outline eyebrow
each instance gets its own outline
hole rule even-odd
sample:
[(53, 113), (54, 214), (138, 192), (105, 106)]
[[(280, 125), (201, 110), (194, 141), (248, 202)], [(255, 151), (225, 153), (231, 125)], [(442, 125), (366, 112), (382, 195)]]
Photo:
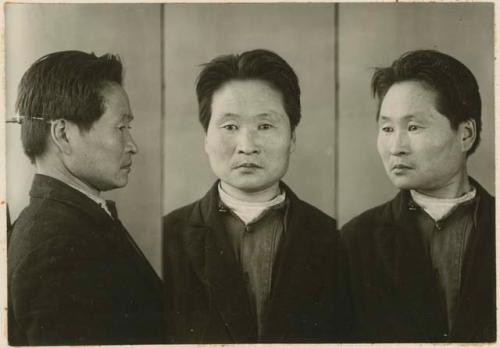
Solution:
[(125, 114), (122, 114), (122, 120), (124, 120), (129, 121), (129, 122), (133, 120), (134, 118), (133, 114), (129, 113), (131, 114), (127, 113), (123, 113)]
[[(417, 119), (421, 118), (422, 112), (417, 112), (419, 113), (405, 115), (401, 118), (408, 120)], [(379, 123), (381, 121), (390, 121), (391, 119), (391, 117), (383, 115), (380, 115), (378, 119)], [(430, 117), (434, 118), (433, 114), (432, 116), (431, 114)]]
[[(276, 119), (287, 115), (283, 115), (280, 113), (272, 111), (268, 111), (270, 112), (263, 112), (252, 116), (260, 118), (263, 118)], [(239, 118), (244, 117), (239, 114), (231, 113), (225, 113), (225, 114), (221, 116), (220, 121), (233, 118)]]

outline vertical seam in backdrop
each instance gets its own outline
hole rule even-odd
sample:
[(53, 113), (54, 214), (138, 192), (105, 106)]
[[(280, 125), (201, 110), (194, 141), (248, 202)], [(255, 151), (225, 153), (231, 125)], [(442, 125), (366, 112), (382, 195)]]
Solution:
[(164, 238), (163, 224), (162, 222), (163, 218), (164, 182), (164, 176), (165, 172), (164, 165), (164, 146), (165, 142), (164, 139), (165, 135), (164, 128), (166, 114), (165, 113), (166, 108), (165, 105), (165, 86), (166, 82), (165, 69), (165, 17), (165, 4), (160, 4), (160, 72), (161, 84), (160, 107), (160, 164), (161, 171), (160, 186), (160, 220), (160, 260), (161, 258), (160, 267), (160, 276), (163, 280), (164, 268), (163, 258), (164, 250)]
[(338, 220), (339, 204), (339, 134), (339, 61), (339, 3), (335, 3), (334, 7), (334, 79), (335, 83), (334, 88), (334, 217)]

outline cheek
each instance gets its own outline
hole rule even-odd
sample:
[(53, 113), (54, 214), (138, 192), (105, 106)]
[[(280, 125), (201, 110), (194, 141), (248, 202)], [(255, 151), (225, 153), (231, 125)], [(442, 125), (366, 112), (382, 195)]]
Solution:
[(382, 137), (379, 135), (377, 138), (376, 145), (379, 156), (383, 159), (387, 157), (388, 156), (386, 156), (388, 152), (387, 149), (387, 139)]
[(231, 155), (233, 151), (233, 143), (230, 139), (226, 137), (222, 137), (218, 136), (219, 137), (212, 137), (208, 139), (205, 145), (205, 150), (207, 154), (211, 157), (225, 157)]

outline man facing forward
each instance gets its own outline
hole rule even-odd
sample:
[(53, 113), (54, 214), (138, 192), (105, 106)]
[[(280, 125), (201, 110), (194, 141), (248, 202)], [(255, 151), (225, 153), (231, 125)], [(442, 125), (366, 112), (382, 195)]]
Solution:
[(342, 340), (349, 322), (345, 313), (349, 302), (345, 299), (343, 276), (340, 267), (339, 237), (334, 220), (314, 207), (300, 200), (281, 180), (288, 168), (289, 157), (295, 146), (295, 129), (300, 119), (300, 91), (297, 77), (291, 67), (275, 53), (264, 50), (253, 50), (237, 55), (219, 56), (206, 65), (199, 75), (197, 86), (200, 119), (205, 131), (205, 148), (212, 170), (219, 179), (201, 200), (170, 213), (164, 218), (165, 248), (166, 252), (164, 265), (167, 309), (167, 329), (170, 343), (275, 342), (325, 342)]
[(26, 154), (37, 167), (30, 193), (30, 204), (23, 211), (15, 223), (8, 247), (9, 331), (9, 343), (13, 345), (68, 345), (161, 343), (163, 335), (161, 288), (160, 280), (119, 220), (113, 202), (100, 198), (100, 192), (125, 186), (137, 148), (129, 129), (133, 118), (127, 94), (122, 86), (122, 64), (117, 57), (110, 55), (97, 56), (78, 51), (64, 51), (46, 55), (35, 62), (23, 76), (18, 90), (17, 109), (21, 116), (23, 148)]
[(364, 341), (403, 342), (436, 342), (441, 341), (464, 342), (492, 342), (496, 336), (494, 199), (474, 180), (467, 175), (467, 158), (477, 149), (481, 127), (481, 103), (478, 85), (471, 71), (455, 58), (439, 52), (423, 50), (407, 53), (395, 61), (390, 67), (378, 70), (373, 77), (372, 88), (379, 101), (378, 120), (378, 150), (388, 176), (394, 185), (401, 190), (394, 199), (353, 219), (342, 228), (342, 235), (347, 244), (355, 309)]

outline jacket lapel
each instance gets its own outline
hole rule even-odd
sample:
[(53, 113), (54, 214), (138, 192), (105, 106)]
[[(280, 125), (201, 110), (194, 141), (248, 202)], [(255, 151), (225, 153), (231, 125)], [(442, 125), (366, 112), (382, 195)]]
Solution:
[(315, 270), (314, 256), (319, 253), (313, 253), (312, 236), (307, 219), (303, 218), (299, 199), (286, 186), (289, 203), (287, 214), (286, 229), (283, 234), (273, 270), (273, 282), (271, 296), (267, 311), (268, 314), (264, 324), (262, 341), (285, 342), (286, 334), (291, 329), (286, 327), (288, 318), (294, 309), (311, 296), (320, 285), (320, 278)]
[[(210, 309), (219, 313), (233, 341), (238, 342), (254, 342), (257, 336), (256, 320), (255, 315), (251, 309), (244, 279), (221, 220), (218, 204), (217, 182), (208, 193), (198, 204), (193, 211), (190, 221), (192, 222), (190, 240), (194, 242), (188, 246), (190, 255), (197, 275), (207, 288), (208, 292)], [(202, 254), (204, 259), (199, 259)]]
[(484, 341), (494, 338), (496, 326), (495, 299), (495, 232), (495, 201), (480, 185), (471, 178), (477, 190), (479, 199), (474, 224), (475, 228), (467, 250), (462, 271), (462, 288), (455, 322), (450, 336), (451, 340), (464, 341)]
[[(419, 208), (410, 197), (409, 191), (401, 191), (392, 202), (391, 209), (385, 212), (384, 221), (390, 222), (376, 231), (379, 235), (375, 238), (378, 242), (377, 247), (381, 256), (383, 264), (388, 276), (395, 288), (395, 294), (399, 294), (400, 308), (406, 308), (410, 311), (409, 315), (414, 318), (415, 322), (426, 323), (426, 327), (421, 330), (428, 336), (433, 332), (441, 332), (446, 331), (446, 320), (443, 303), (440, 299), (437, 289), (431, 261), (425, 248), (423, 240), (417, 228), (416, 213)], [(432, 313), (431, 317), (422, 320), (424, 315)]]

